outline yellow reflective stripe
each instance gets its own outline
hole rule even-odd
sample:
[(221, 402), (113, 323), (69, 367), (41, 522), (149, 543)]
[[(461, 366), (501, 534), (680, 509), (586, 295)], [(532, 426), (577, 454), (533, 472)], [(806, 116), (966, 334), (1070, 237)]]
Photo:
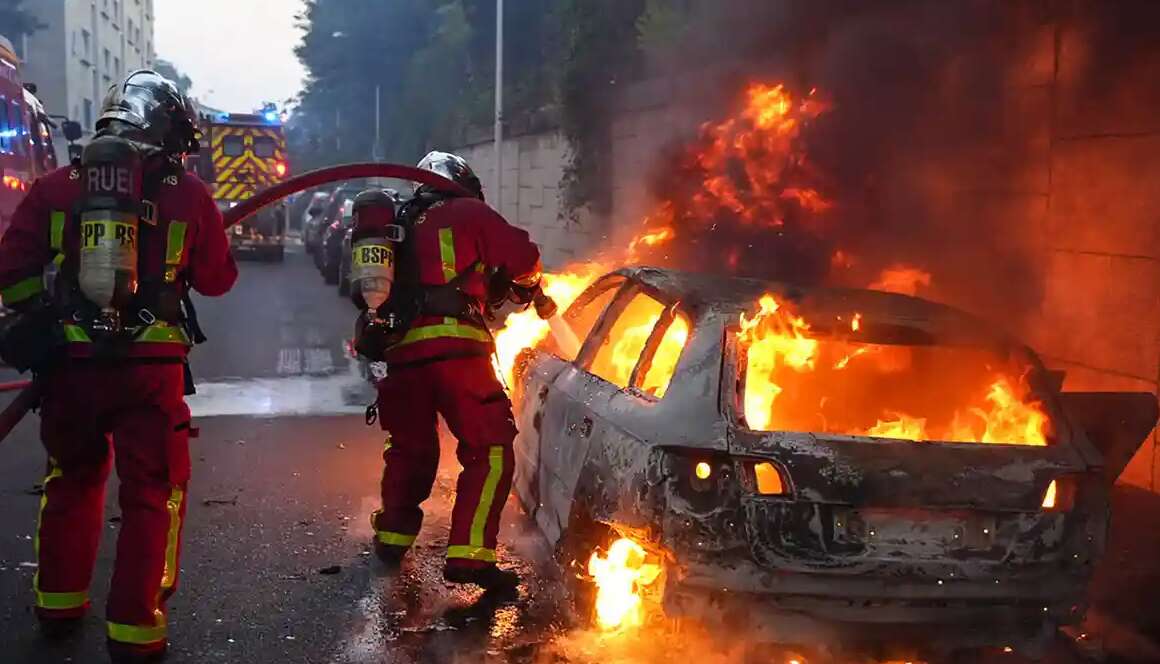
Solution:
[[(453, 231), (450, 227), (439, 229), (440, 253), (444, 279), (444, 283), (449, 283), (455, 279), (457, 275)], [(456, 323), (456, 319), (452, 317), (444, 317), (444, 325), (451, 325)]]
[(15, 304), (29, 299), (39, 294), (43, 291), (43, 281), (42, 277), (38, 276), (25, 279), (5, 288), (0, 289), (0, 298), (8, 305)]
[(164, 590), (169, 590), (175, 586), (177, 575), (177, 556), (182, 522), (181, 513), (181, 508), (184, 501), (184, 491), (178, 487), (173, 487), (166, 506), (169, 516), (169, 528), (167, 536), (167, 542), (163, 575), (161, 585)]
[(79, 326), (69, 324), (65, 324), (64, 328), (66, 340), (71, 343), (91, 343), (91, 340), (85, 330)]
[(484, 544), (484, 532), (489, 514), (495, 499), (496, 490), (504, 468), (504, 446), (492, 446), (489, 451), (489, 471), (483, 486), (472, 522), (469, 543), (473, 546), (481, 548)]
[(167, 265), (180, 265), (185, 246), (185, 238), (187, 226), (186, 222), (175, 221), (171, 221), (168, 230), (166, 257)]
[(415, 541), (418, 536), (386, 531), (375, 531), (376, 539), (381, 543), (385, 545), (393, 546), (410, 547)]
[[(133, 340), (138, 343), (169, 343), (191, 345), (188, 337), (182, 327), (159, 322), (147, 327)], [(66, 340), (71, 343), (91, 343), (91, 339), (83, 327), (71, 324), (64, 324)]]
[(156, 626), (141, 626), (127, 625), (110, 622), (107, 623), (107, 631), (109, 639), (123, 643), (139, 645), (151, 645), (166, 640), (167, 631), (164, 613), (159, 608), (153, 612), (156, 622)]
[(144, 330), (135, 338), (135, 342), (148, 343), (167, 343), (184, 344), (189, 345), (189, 340), (184, 331), (180, 326), (176, 326), (164, 323), (155, 323)]
[(63, 593), (49, 593), (36, 590), (36, 607), (51, 610), (66, 610), (80, 608), (85, 606), (89, 603), (89, 599), (87, 591)]
[(60, 252), (63, 248), (63, 237), (66, 218), (66, 213), (62, 211), (52, 211), (50, 218), (50, 247), (54, 250)]
[(41, 549), (40, 536), (44, 511), (47, 506), (49, 485), (52, 480), (63, 476), (63, 472), (56, 464), (55, 460), (50, 456), (48, 460), (49, 466), (49, 471), (42, 484), (43, 492), (41, 496), (40, 504), (38, 515), (37, 529), (34, 544), (34, 552), (36, 556), (38, 565), (38, 571), (34, 574), (33, 585), (39, 601), (40, 596), (39, 579), (40, 547)]
[(471, 546), (455, 545), (448, 547), (447, 556), (450, 559), (462, 559), (493, 563), (497, 562), (495, 550), (482, 547)]
[(486, 331), (476, 327), (457, 322), (412, 328), (395, 347), (400, 347), (420, 341), (445, 337), (469, 339), (487, 343), (491, 341), (491, 337)]
[(457, 277), (456, 262), (453, 233), (450, 227), (439, 229), (440, 253), (441, 257), (443, 273), (445, 283), (449, 283)]

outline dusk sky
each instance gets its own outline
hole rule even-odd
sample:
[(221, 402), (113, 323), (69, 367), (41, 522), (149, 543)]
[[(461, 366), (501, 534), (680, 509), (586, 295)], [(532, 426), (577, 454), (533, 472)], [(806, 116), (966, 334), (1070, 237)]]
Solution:
[(169, 60), (194, 81), (193, 95), (208, 105), (228, 111), (247, 112), (259, 107), (264, 100), (279, 103), (300, 93), (305, 72), (292, 51), (302, 36), (293, 18), (304, 9), (302, 0), (155, 0), (155, 43), (158, 57)]

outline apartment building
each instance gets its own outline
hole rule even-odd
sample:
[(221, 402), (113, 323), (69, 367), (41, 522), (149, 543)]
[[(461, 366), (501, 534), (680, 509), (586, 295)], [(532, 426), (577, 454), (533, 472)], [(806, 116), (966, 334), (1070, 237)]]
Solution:
[(154, 56), (154, 0), (37, 0), (26, 4), (47, 27), (30, 35), (9, 35), (24, 60), (24, 80), (38, 85), (38, 94), (50, 114), (65, 115), (81, 124), (87, 132), (91, 132), (107, 90), (116, 80), (132, 70), (151, 66)]

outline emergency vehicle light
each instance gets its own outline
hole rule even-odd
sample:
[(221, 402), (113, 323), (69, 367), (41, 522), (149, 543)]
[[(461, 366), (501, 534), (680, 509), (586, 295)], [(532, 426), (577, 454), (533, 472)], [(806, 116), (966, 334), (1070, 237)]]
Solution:
[(277, 162), (275, 165), (275, 171), (279, 177), (285, 176), (287, 172), (287, 165), (283, 162)]
[(277, 123), (279, 120), (279, 115), (277, 111), (272, 110), (264, 112), (264, 116), (265, 120), (270, 123)]

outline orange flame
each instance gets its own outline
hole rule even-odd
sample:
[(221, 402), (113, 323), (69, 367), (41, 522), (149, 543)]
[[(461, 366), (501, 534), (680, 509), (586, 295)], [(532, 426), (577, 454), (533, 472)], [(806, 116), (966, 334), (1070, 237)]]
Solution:
[(647, 562), (648, 558), (644, 548), (629, 538), (621, 538), (612, 544), (605, 558), (595, 551), (589, 559), (588, 571), (597, 587), (596, 607), (596, 620), (599, 627), (607, 631), (637, 627), (644, 623), (644, 610), (641, 592), (659, 580), (662, 570), (659, 564)]
[(644, 250), (665, 245), (677, 237), (676, 218), (705, 226), (713, 224), (720, 210), (726, 210), (744, 225), (783, 226), (788, 202), (811, 214), (821, 213), (831, 208), (833, 204), (814, 188), (796, 182), (790, 183), (789, 173), (803, 170), (804, 156), (797, 144), (803, 124), (824, 112), (826, 106), (810, 95), (798, 102), (782, 84), (753, 83), (746, 91), (743, 105), (736, 117), (701, 126), (701, 141), (690, 150), (689, 159), (698, 169), (700, 180), (697, 192), (681, 198), (662, 201), (655, 212), (644, 219), (644, 229), (629, 243), (628, 258), (636, 263)]
[[(522, 350), (533, 347), (547, 337), (550, 330), (549, 323), (539, 318), (533, 308), (508, 315), (501, 329), (495, 334), (497, 375), (509, 386), (514, 384), (513, 371), (516, 359)], [(554, 274), (544, 274), (542, 284), (544, 292), (555, 301), (562, 312), (597, 278), (607, 270), (607, 266), (597, 263), (589, 263), (573, 271)]]
[(900, 264), (896, 264), (882, 271), (878, 280), (869, 285), (869, 289), (907, 295), (916, 296), (920, 287), (930, 287), (932, 282), (931, 274), (917, 267)]
[[(937, 440), (950, 442), (1046, 445), (1050, 432), (1050, 419), (1025, 382), (987, 369), (966, 378), (939, 377), (955, 402), (948, 404), (950, 411), (935, 424), (933, 414), (917, 415), (892, 405), (895, 401), (930, 404), (920, 379), (908, 394), (909, 372), (925, 365), (912, 361), (908, 347), (855, 344), (846, 339), (816, 339), (809, 324), (768, 293), (758, 300), (758, 312), (752, 319), (742, 314), (737, 335), (745, 356), (744, 415), (749, 428), (762, 431), (807, 426), (813, 431), (912, 440)], [(814, 419), (800, 412), (809, 402), (804, 393), (824, 395), (808, 408), (818, 410)], [(850, 364), (857, 357), (873, 354), (874, 362), (863, 361), (857, 370)], [(857, 330), (861, 325), (861, 314), (855, 315), (850, 328)], [(776, 406), (783, 397), (793, 402), (780, 409)], [(876, 423), (856, 425), (860, 417)]]

